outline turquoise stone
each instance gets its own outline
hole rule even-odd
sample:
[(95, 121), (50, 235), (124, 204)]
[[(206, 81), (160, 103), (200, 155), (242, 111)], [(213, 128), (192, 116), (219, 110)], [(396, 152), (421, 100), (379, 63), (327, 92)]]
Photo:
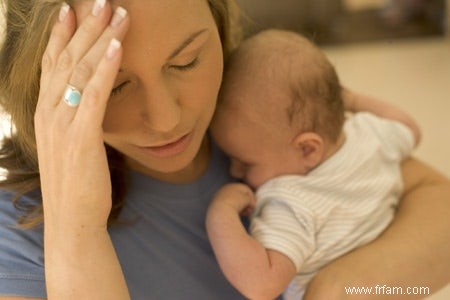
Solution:
[(74, 107), (78, 106), (80, 104), (81, 98), (81, 94), (77, 89), (72, 87), (68, 87), (65, 93), (64, 98), (65, 101), (69, 106)]

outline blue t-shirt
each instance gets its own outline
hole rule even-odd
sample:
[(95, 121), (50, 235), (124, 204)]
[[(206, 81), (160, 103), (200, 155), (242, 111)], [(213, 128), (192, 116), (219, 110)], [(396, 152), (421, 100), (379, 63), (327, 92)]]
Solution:
[[(155, 180), (138, 173), (132, 173), (127, 200), (120, 217), (124, 224), (111, 226), (109, 231), (122, 267), (132, 299), (244, 299), (226, 280), (217, 263), (207, 237), (204, 223), (207, 207), (216, 191), (226, 183), (232, 180), (228, 173), (229, 162), (222, 152), (213, 146), (211, 162), (207, 171), (195, 182), (188, 184), (171, 184)], [(0, 296), (13, 295), (46, 298), (44, 270), (42, 226), (31, 231), (16, 228), (18, 212), (14, 208), (11, 202), (12, 194), (0, 190)]]

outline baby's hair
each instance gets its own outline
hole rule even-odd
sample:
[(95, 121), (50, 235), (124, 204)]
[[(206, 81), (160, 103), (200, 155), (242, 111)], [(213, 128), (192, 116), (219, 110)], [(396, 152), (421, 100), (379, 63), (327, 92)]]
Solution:
[(252, 76), (251, 73), (262, 68), (267, 80), (267, 85), (278, 85), (289, 91), (288, 95), (292, 101), (286, 112), (289, 125), (303, 132), (312, 131), (318, 133), (332, 142), (336, 142), (342, 129), (345, 117), (341, 86), (335, 69), (325, 56), (314, 44), (304, 37), (294, 32), (279, 30), (266, 30), (255, 35), (244, 41), (240, 47), (232, 53), (229, 63), (226, 67), (225, 72), (229, 71), (233, 68), (245, 68), (248, 75)]

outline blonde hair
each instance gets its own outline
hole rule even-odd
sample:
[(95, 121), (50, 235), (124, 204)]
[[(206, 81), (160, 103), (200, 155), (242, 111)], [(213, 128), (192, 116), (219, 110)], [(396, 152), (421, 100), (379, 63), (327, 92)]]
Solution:
[[(43, 221), (42, 201), (38, 197), (34, 206), (24, 206), (20, 200), (22, 195), (34, 192), (40, 188), (40, 182), (34, 126), (34, 117), (40, 86), (41, 60), (46, 47), (53, 24), (63, 0), (4, 0), (2, 4), (5, 14), (5, 35), (0, 54), (0, 104), (6, 114), (10, 116), (14, 129), (10, 136), (3, 140), (0, 151), (0, 167), (7, 170), (6, 178), (0, 182), (0, 188), (15, 191), (14, 205), (24, 211), (24, 217), (19, 221), (22, 226), (28, 228), (36, 226)], [(225, 59), (233, 48), (240, 42), (241, 34), (238, 18), (239, 13), (236, 5), (233, 0), (207, 0), (220, 34)], [(126, 191), (125, 169), (123, 165), (123, 157), (114, 149), (107, 147), (108, 158), (113, 189), (113, 206), (110, 216), (110, 222), (116, 220), (124, 203), (124, 199)], [(66, 2), (70, 5), (82, 0), (70, 0)]]

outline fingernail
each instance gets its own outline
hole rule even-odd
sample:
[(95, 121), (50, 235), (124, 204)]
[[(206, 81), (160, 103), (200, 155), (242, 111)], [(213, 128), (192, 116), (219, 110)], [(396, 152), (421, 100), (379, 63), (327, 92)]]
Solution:
[(114, 38), (113, 38), (110, 43), (106, 52), (106, 56), (108, 59), (112, 59), (117, 54), (118, 50), (121, 46), (121, 42), (118, 40)]
[(126, 16), (127, 15), (127, 11), (122, 7), (121, 8), (120, 6), (116, 8), (115, 12), (110, 24), (113, 28), (119, 26), (120, 24)]
[(70, 9), (70, 6), (65, 2), (63, 2), (60, 9), (58, 18), (60, 22), (63, 22), (66, 18)]
[(92, 15), (94, 16), (98, 16), (103, 8), (105, 7), (106, 1), (107, 0), (95, 0), (94, 4), (92, 8)]

